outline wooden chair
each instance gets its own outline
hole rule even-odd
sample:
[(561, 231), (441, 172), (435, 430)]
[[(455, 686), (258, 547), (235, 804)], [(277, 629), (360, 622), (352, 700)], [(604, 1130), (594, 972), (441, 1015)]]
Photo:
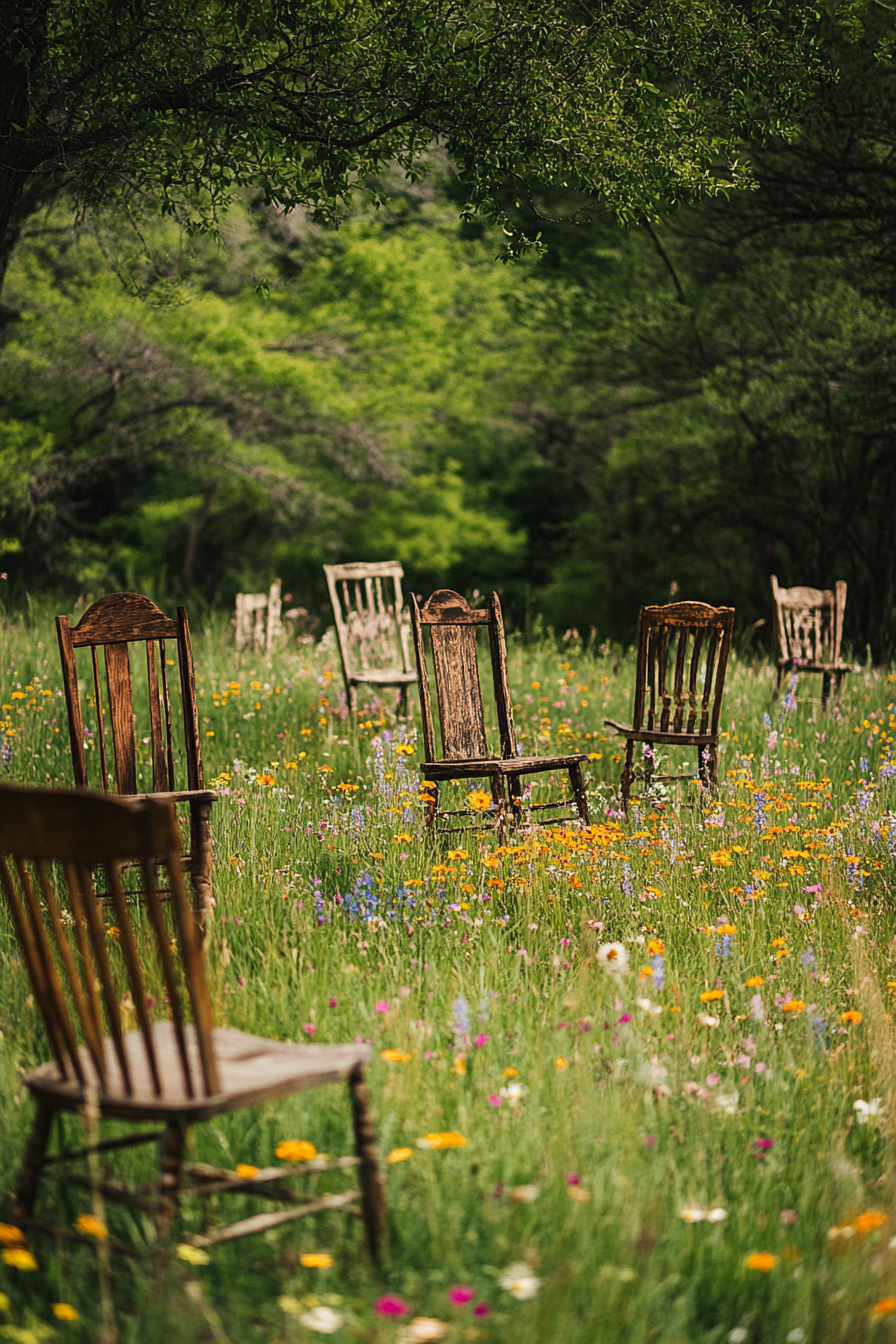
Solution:
[[(190, 853), (185, 860), (193, 885), (197, 910), (204, 911), (211, 902), (211, 847), (209, 817), (216, 794), (203, 787), (202, 757), (191, 643), (186, 610), (178, 607), (177, 621), (169, 620), (149, 599), (134, 593), (114, 593), (101, 598), (88, 609), (73, 630), (66, 616), (58, 616), (56, 622), (61, 659), (75, 786), (89, 788), (85, 729), (79, 689), (75, 650), (90, 648), (100, 783), (104, 792), (111, 791), (102, 689), (97, 650), (103, 648), (114, 766), (114, 791), (124, 796), (140, 796), (132, 683), (129, 644), (143, 643), (145, 647), (149, 703), (148, 727), (151, 762), (151, 790), (144, 790), (190, 807)], [(177, 790), (166, 640), (176, 648), (182, 706), (187, 789)]]
[[(717, 780), (717, 759), (720, 713), (735, 613), (731, 607), (716, 608), (702, 603), (681, 602), (663, 606), (650, 606), (643, 609), (636, 672), (633, 719), (630, 727), (605, 719), (605, 725), (626, 736), (625, 760), (621, 782), (622, 802), (627, 810), (634, 774), (634, 744), (694, 747), (698, 748), (697, 774), (704, 788), (714, 786)], [(652, 754), (645, 756), (645, 782), (695, 777), (691, 775), (654, 776)]]
[(410, 660), (407, 620), (403, 607), (402, 587), (403, 569), (398, 562), (378, 563), (356, 563), (323, 566), (334, 615), (347, 696), (352, 714), (357, 711), (357, 690), (359, 685), (398, 687), (401, 710), (407, 714), (407, 688), (417, 677)]
[[(586, 825), (590, 820), (582, 767), (588, 756), (582, 753), (553, 757), (526, 758), (518, 756), (507, 670), (506, 647), (501, 607), (497, 593), (493, 593), (487, 610), (471, 609), (463, 597), (452, 590), (437, 590), (422, 607), (418, 596), (412, 596), (411, 611), (423, 729), (425, 758), (422, 768), (423, 779), (433, 783), (427, 813), (427, 825), (433, 829), (438, 817), (464, 815), (464, 811), (438, 811), (438, 783), (446, 780), (488, 778), (499, 828), (508, 816), (506, 790), (510, 790), (511, 824), (521, 816), (521, 776), (556, 770), (568, 771), (573, 798), (534, 805), (531, 811), (572, 807)], [(500, 751), (497, 757), (489, 752), (477, 658), (477, 630), (481, 626), (488, 630)], [(441, 758), (436, 753), (431, 698), (423, 633), (425, 626), (430, 629), (442, 747)], [(554, 817), (543, 824), (557, 824)]]
[(235, 640), (237, 649), (252, 648), (265, 653), (269, 658), (283, 632), (281, 617), (282, 604), (281, 595), (281, 580), (276, 579), (267, 593), (237, 593), (235, 604)]
[(834, 592), (805, 587), (780, 588), (776, 576), (771, 575), (771, 583), (779, 648), (777, 685), (779, 689), (785, 672), (797, 670), (822, 674), (822, 705), (827, 704), (833, 680), (835, 695), (839, 693), (842, 680), (853, 668), (841, 660), (840, 655), (847, 590), (847, 582), (837, 581)]
[[(372, 1053), (367, 1045), (295, 1045), (214, 1027), (196, 920), (184, 889), (178, 824), (169, 798), (115, 799), (91, 792), (39, 790), (0, 786), (0, 883), (54, 1059), (32, 1070), (22, 1080), (37, 1102), (37, 1111), (15, 1195), (12, 1223), (67, 1234), (33, 1214), (44, 1169), (89, 1155), (159, 1141), (159, 1179), (136, 1189), (104, 1181), (97, 1187), (104, 1198), (150, 1214), (164, 1231), (180, 1195), (240, 1192), (292, 1205), (190, 1239), (200, 1247), (263, 1231), (320, 1210), (347, 1208), (360, 1199), (371, 1253), (378, 1258), (385, 1233), (385, 1205), (362, 1069)], [(358, 1167), (360, 1188), (301, 1202), (281, 1183), (305, 1169), (292, 1165), (266, 1168), (250, 1179), (210, 1165), (183, 1163), (186, 1134), (191, 1124), (328, 1083), (349, 1081), (357, 1156), (311, 1163), (311, 1171)], [(163, 1128), (115, 1138), (90, 1148), (47, 1156), (52, 1124), (59, 1112), (76, 1110), (92, 1104), (101, 1117), (139, 1123), (160, 1122)], [(111, 937), (94, 896), (94, 874), (103, 871), (112, 894), (115, 930)], [(126, 887), (136, 860), (148, 900), (143, 904), (131, 903)], [(172, 899), (163, 902), (155, 869), (166, 868)], [(93, 1188), (87, 1175), (65, 1171), (68, 1185)]]

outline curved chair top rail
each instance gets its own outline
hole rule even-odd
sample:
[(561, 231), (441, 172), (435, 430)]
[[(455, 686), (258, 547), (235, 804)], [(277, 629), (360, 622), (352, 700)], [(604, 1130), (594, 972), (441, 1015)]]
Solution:
[[(178, 639), (179, 624), (169, 619), (151, 600), (140, 594), (127, 592), (109, 594), (95, 601), (71, 630), (73, 647), (79, 647), (155, 639)], [(178, 608), (179, 617), (185, 609)]]

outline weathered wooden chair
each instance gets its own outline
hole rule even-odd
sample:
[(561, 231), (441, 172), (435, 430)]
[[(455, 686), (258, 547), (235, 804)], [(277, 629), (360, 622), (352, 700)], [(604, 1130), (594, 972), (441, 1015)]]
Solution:
[[(532, 805), (531, 811), (572, 807), (586, 825), (590, 819), (582, 767), (588, 756), (584, 752), (554, 757), (522, 757), (518, 755), (507, 669), (506, 647), (501, 607), (497, 593), (493, 593), (487, 610), (472, 609), (461, 595), (451, 590), (437, 590), (422, 607), (418, 596), (412, 596), (411, 611), (423, 729), (425, 759), (421, 769), (425, 781), (432, 782), (426, 822), (433, 829), (439, 817), (465, 815), (464, 810), (438, 811), (438, 783), (456, 779), (489, 779), (495, 818), (500, 829), (509, 816), (512, 825), (522, 814), (521, 777), (556, 770), (568, 771), (573, 798)], [(489, 751), (477, 657), (477, 630), (481, 625), (488, 630), (500, 753), (496, 756)], [(423, 630), (430, 629), (442, 747), (441, 758), (436, 751), (430, 690)], [(558, 818), (546, 819), (544, 824), (556, 824)]]
[[(371, 1253), (378, 1258), (385, 1233), (385, 1205), (362, 1069), (372, 1053), (366, 1045), (289, 1044), (214, 1026), (197, 926), (183, 883), (179, 829), (170, 799), (115, 799), (91, 792), (36, 790), (0, 785), (0, 883), (54, 1059), (32, 1070), (22, 1080), (37, 1102), (37, 1111), (15, 1195), (12, 1223), (67, 1234), (33, 1214), (44, 1169), (89, 1155), (159, 1141), (159, 1179), (137, 1189), (103, 1181), (98, 1188), (103, 1198), (150, 1214), (164, 1231), (180, 1195), (240, 1192), (292, 1205), (190, 1238), (199, 1247), (259, 1232), (318, 1211), (347, 1208), (360, 1199)], [(349, 1081), (357, 1156), (265, 1168), (248, 1178), (207, 1164), (183, 1163), (186, 1133), (191, 1124), (328, 1083)], [(59, 1112), (79, 1110), (88, 1104), (105, 1117), (137, 1123), (161, 1122), (163, 1128), (116, 1137), (87, 1149), (47, 1156), (53, 1121)], [(360, 1188), (303, 1201), (281, 1183), (304, 1172), (342, 1169), (358, 1166)], [(107, 929), (94, 894), (94, 876), (102, 870), (110, 889), (116, 927)], [(136, 860), (147, 900), (132, 904), (126, 888)], [(92, 1188), (89, 1176), (66, 1169), (67, 1185)], [(158, 868), (167, 869), (171, 900), (161, 899)]]
[(237, 649), (251, 648), (256, 649), (270, 656), (283, 630), (281, 619), (282, 602), (281, 597), (281, 580), (276, 579), (267, 593), (237, 593), (235, 605), (235, 640)]
[(833, 681), (835, 695), (839, 693), (843, 678), (853, 668), (841, 660), (840, 655), (847, 590), (847, 582), (837, 581), (834, 592), (801, 586), (786, 589), (779, 586), (776, 576), (772, 575), (771, 582), (779, 647), (777, 684), (779, 688), (785, 672), (796, 670), (822, 674), (822, 706), (827, 703)]
[[(65, 615), (57, 617), (56, 625), (61, 658), (75, 786), (90, 788), (86, 745), (89, 735), (85, 730), (76, 661), (76, 649), (90, 648), (96, 729), (94, 741), (99, 757), (99, 787), (109, 793), (110, 783), (103, 698), (97, 650), (103, 648), (114, 767), (114, 791), (123, 796), (139, 796), (146, 792), (188, 805), (190, 824), (190, 852), (184, 861), (190, 873), (198, 910), (206, 909), (212, 896), (211, 869), (210, 811), (217, 794), (203, 787), (202, 757), (191, 643), (186, 610), (178, 607), (177, 621), (170, 620), (148, 598), (132, 593), (114, 593), (101, 598), (88, 609), (73, 629)], [(140, 789), (129, 644), (144, 644), (147, 671), (149, 752), (151, 759), (151, 787)], [(187, 789), (176, 789), (174, 742), (166, 640), (176, 648), (182, 708)]]
[(417, 677), (410, 659), (407, 617), (403, 607), (402, 585), (403, 569), (398, 562), (356, 563), (324, 566), (336, 627), (347, 697), (351, 713), (356, 712), (358, 686), (398, 687), (401, 709), (407, 713), (407, 688)]
[(627, 738), (621, 785), (622, 804), (627, 809), (634, 777), (634, 749), (637, 742), (645, 745), (644, 784), (696, 777), (692, 775), (655, 776), (652, 745), (697, 747), (698, 755), (696, 775), (706, 789), (716, 784), (720, 713), (735, 613), (731, 607), (716, 608), (702, 603), (681, 602), (663, 606), (651, 606), (643, 608), (636, 671), (633, 719), (631, 727), (606, 719), (605, 724)]

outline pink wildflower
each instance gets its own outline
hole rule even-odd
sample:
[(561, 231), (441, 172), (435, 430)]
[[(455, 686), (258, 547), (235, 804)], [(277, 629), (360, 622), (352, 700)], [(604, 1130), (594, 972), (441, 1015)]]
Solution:
[(376, 1003), (374, 1007), (374, 1012), (385, 1013), (390, 1012), (390, 1006), (388, 1002), (381, 1000)]
[(383, 1316), (401, 1316), (406, 1315), (410, 1308), (398, 1297), (394, 1295), (388, 1294), (374, 1302), (373, 1308), (376, 1313)]
[(475, 1039), (473, 1043), (475, 1048), (483, 1048), (489, 1041), (490, 1037), (484, 1033), (480, 1033)]
[(449, 1289), (447, 1295), (449, 1301), (452, 1305), (461, 1306), (466, 1304), (472, 1300), (476, 1294), (476, 1290), (471, 1287), (458, 1285)]

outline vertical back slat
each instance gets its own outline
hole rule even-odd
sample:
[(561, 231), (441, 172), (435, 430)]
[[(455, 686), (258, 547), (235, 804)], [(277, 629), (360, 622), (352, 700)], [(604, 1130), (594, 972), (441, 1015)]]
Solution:
[[(99, 997), (94, 962), (90, 951), (84, 902), (80, 887), (80, 879), (75, 864), (65, 864), (66, 878), (77, 945), (83, 968), (83, 979), (87, 1004), (91, 1015), (96, 1039), (101, 1042), (105, 1034)], [(106, 1086), (105, 1056), (101, 1050), (99, 1059), (94, 1061), (99, 1073), (102, 1086)]]
[(185, 741), (189, 790), (203, 789), (203, 776), (197, 702), (191, 640), (186, 609), (180, 606), (176, 611), (179, 630), (178, 648)]
[(89, 869), (78, 865), (78, 880), (82, 903), (99, 977), (103, 1002), (124, 1087), (128, 1095), (132, 1094), (132, 1082), (124, 1044), (120, 1010), (105, 939), (105, 929), (100, 913), (100, 907), (95, 895), (92, 878)]
[(164, 639), (159, 639), (159, 645), (162, 694), (165, 717), (165, 732), (166, 756), (168, 783), (168, 790), (173, 791), (175, 787), (175, 774), (173, 740), (171, 703), (167, 672), (166, 647)]
[(104, 649), (106, 674), (109, 698), (115, 760), (116, 787), (119, 794), (133, 794), (137, 792), (136, 751), (131, 677), (128, 644), (124, 642), (105, 644)]
[[(150, 918), (155, 936), (157, 954), (165, 986), (187, 1094), (191, 1098), (196, 1095), (186, 1043), (182, 1003), (168, 931), (159, 895), (154, 865), (145, 861), (141, 866), (141, 870)], [(169, 875), (172, 882), (178, 867), (175, 863)]]
[[(56, 943), (66, 974), (68, 985), (86, 1044), (98, 1076), (103, 1077), (101, 1036), (97, 1034), (93, 1013), (81, 982), (81, 977), (66, 932), (56, 895), (45, 864), (37, 860), (35, 867), (46, 907), (49, 913)], [(78, 1055), (76, 1050), (72, 1056), (72, 1062), (79, 1081), (83, 1084), (85, 1080)], [(89, 968), (86, 973), (93, 973)]]
[(479, 679), (475, 626), (446, 624), (431, 626), (431, 632), (443, 753), (444, 759), (481, 759), (488, 756), (483, 704)]
[(668, 731), (669, 727), (671, 696), (667, 685), (668, 665), (669, 627), (664, 624), (659, 627), (659, 635), (657, 657), (658, 693), (662, 701), (662, 713), (659, 727), (661, 731)]
[(694, 639), (691, 658), (688, 687), (689, 710), (686, 731), (691, 734), (695, 728), (697, 712), (697, 686), (700, 668), (700, 657), (705, 630), (701, 627), (696, 627), (694, 631)]
[(678, 638), (673, 692), (674, 704), (673, 731), (678, 732), (682, 730), (684, 704), (684, 670), (688, 644), (691, 631), (688, 626), (680, 626), (678, 632)]
[(64, 691), (75, 782), (76, 787), (87, 788), (89, 784), (81, 707), (74, 648), (68, 618), (63, 615), (56, 618), (57, 636), (60, 653)]
[(156, 648), (154, 640), (146, 640), (146, 651), (150, 723), (150, 739), (152, 759), (152, 792), (162, 792), (167, 790), (167, 771), (162, 726), (158, 675), (156, 665)]
[(506, 643), (502, 610), (497, 593), (493, 593), (490, 606), (489, 637), (497, 718), (503, 759), (513, 759), (517, 755), (512, 702), (509, 686), (507, 666)]
[(100, 765), (102, 780), (102, 788), (104, 792), (109, 792), (109, 780), (105, 733), (103, 698), (102, 694), (96, 645), (91, 645), (91, 652), (97, 722), (97, 727), (100, 756)]
[(716, 657), (722, 633), (718, 626), (710, 627), (709, 638), (706, 657), (704, 685), (701, 706), (700, 733), (706, 733), (710, 716), (710, 703), (713, 692), (714, 673)]
[(45, 1025), (52, 1050), (64, 1077), (68, 1077), (65, 1046), (52, 1012), (50, 993), (42, 960), (30, 925), (17, 892), (5, 858), (0, 855), (0, 877), (15, 930), (37, 1004)]
[(420, 613), (419, 599), (412, 593), (410, 606), (412, 631), (418, 676), (418, 684), (424, 744), (424, 757), (427, 762), (435, 761), (435, 742), (428, 669)]
[(64, 998), (61, 982), (44, 921), (43, 914), (28, 868), (22, 860), (16, 859), (16, 867), (21, 888), (25, 896), (35, 944), (43, 972), (43, 992), (46, 996), (47, 1009), (59, 1050), (67, 1061), (71, 1063), (77, 1075), (83, 1077), (79, 1062), (76, 1058), (77, 1044), (67, 1005)]
[(119, 939), (126, 967), (136, 1014), (142, 1034), (155, 1095), (160, 1096), (162, 1090), (152, 1035), (152, 1026), (148, 1011), (145, 982), (129, 910), (122, 884), (119, 864), (111, 861), (107, 867), (113, 904), (119, 928)]

